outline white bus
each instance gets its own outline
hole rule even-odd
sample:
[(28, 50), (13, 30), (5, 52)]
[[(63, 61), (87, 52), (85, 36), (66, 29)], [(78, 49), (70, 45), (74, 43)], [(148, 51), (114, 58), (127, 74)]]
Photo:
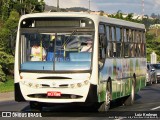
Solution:
[(99, 111), (107, 111), (110, 105), (110, 101), (120, 98), (126, 97), (125, 104), (132, 104), (134, 100), (134, 94), (145, 86), (146, 68), (145, 28), (143, 24), (134, 23), (122, 20), (84, 13), (57, 12), (51, 13), (40, 13), (24, 15), (20, 18), (16, 43), (15, 66), (15, 100), (19, 102), (24, 101), (30, 101), (30, 107), (36, 109), (41, 109), (44, 105), (52, 103), (55, 104), (68, 103), (91, 104), (95, 105)]

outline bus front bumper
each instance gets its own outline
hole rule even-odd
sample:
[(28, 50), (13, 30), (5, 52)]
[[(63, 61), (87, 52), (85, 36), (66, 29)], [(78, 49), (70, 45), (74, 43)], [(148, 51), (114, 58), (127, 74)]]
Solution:
[[(31, 85), (31, 83), (27, 85), (21, 82), (19, 83), (15, 83), (15, 100), (19, 102), (22, 101), (33, 101), (45, 103), (76, 103), (81, 102), (79, 103), (86, 102), (98, 102), (97, 91), (97, 85), (90, 84), (90, 83), (83, 85), (79, 87), (78, 86), (76, 87), (71, 88), (69, 87), (67, 88), (63, 87), (59, 88), (57, 87), (53, 88), (47, 87), (39, 88), (34, 86), (33, 88)], [(47, 92), (58, 92), (62, 94), (59, 96), (49, 96), (48, 97)]]

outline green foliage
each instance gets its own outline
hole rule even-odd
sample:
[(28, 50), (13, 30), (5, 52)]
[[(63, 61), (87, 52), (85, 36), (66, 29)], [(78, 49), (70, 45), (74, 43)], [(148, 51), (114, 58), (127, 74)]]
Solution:
[(14, 62), (14, 57), (13, 56), (1, 51), (0, 52), (0, 81), (3, 81), (3, 83), (6, 79), (6, 74), (13, 74), (13, 70), (14, 66), (13, 68)]
[(123, 17), (123, 14), (120, 9), (116, 14), (112, 14), (108, 16), (110, 17), (120, 19), (128, 21), (130, 21), (139, 23), (141, 21), (137, 19), (132, 19), (133, 17), (133, 13), (128, 14), (126, 17)]
[(13, 73), (14, 57), (13, 57), (11, 50), (12, 52), (11, 43), (15, 42), (16, 34), (15, 30), (16, 31), (19, 19), (19, 14), (14, 10), (12, 11), (11, 12), (9, 17), (3, 25), (3, 26), (0, 30), (0, 81), (5, 81), (6, 79), (6, 75), (10, 74), (14, 74)]
[(6, 80), (6, 76), (2, 69), (2, 66), (0, 64), (0, 82), (5, 82)]
[(156, 37), (154, 32), (153, 34), (153, 30), (149, 30), (146, 34), (146, 39), (147, 45), (146, 43), (147, 47), (147, 61), (150, 61), (150, 54), (154, 51), (157, 55), (157, 61), (160, 61), (160, 36), (158, 36)]
[(21, 15), (30, 13), (35, 12), (40, 12), (44, 11), (44, 7), (45, 5), (44, 0), (40, 0), (40, 3), (39, 0), (0, 0), (0, 6), (3, 6), (1, 7), (0, 8), (0, 16), (3, 21), (6, 21), (9, 16), (11, 11), (15, 10)]
[(0, 49), (2, 52), (2, 50), (7, 53), (10, 54), (12, 53), (12, 50), (11, 43), (15, 43), (16, 34), (19, 18), (19, 14), (14, 10), (12, 11), (11, 12), (9, 17), (3, 25), (3, 26), (0, 30), (0, 45), (1, 45)]
[(44, 0), (41, 0), (39, 3), (38, 0), (0, 0), (0, 81), (6, 81), (6, 76), (8, 75), (12, 75), (13, 73), (14, 57), (14, 52), (16, 36), (17, 29), (18, 23), (20, 16), (21, 15), (34, 12), (42, 12), (44, 9), (44, 4), (45, 6)]
[(6, 92), (10, 92), (14, 90), (14, 83), (13, 76), (8, 76), (6, 77), (7, 81), (3, 82), (0, 82), (0, 93)]

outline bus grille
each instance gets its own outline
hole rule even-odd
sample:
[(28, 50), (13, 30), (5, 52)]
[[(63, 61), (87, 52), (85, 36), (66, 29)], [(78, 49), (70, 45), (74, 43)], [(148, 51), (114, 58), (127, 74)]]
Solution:
[(31, 94), (26, 96), (29, 96), (27, 97), (34, 98), (41, 98), (54, 99), (78, 99), (84, 97), (82, 96), (70, 94), (61, 94), (61, 96), (47, 96), (47, 94)]

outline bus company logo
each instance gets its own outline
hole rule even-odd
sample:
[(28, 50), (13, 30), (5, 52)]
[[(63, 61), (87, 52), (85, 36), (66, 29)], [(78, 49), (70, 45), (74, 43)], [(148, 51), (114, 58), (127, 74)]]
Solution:
[(7, 118), (16, 117), (23, 117), (21, 118), (26, 117), (42, 117), (41, 113), (32, 113), (26, 112), (28, 113), (14, 112), (2, 112), (2, 116), (0, 116), (1, 117), (9, 117)]
[(11, 114), (11, 112), (2, 112), (2, 117), (12, 117)]
[(51, 84), (54, 86), (56, 86), (56, 83), (54, 82)]

